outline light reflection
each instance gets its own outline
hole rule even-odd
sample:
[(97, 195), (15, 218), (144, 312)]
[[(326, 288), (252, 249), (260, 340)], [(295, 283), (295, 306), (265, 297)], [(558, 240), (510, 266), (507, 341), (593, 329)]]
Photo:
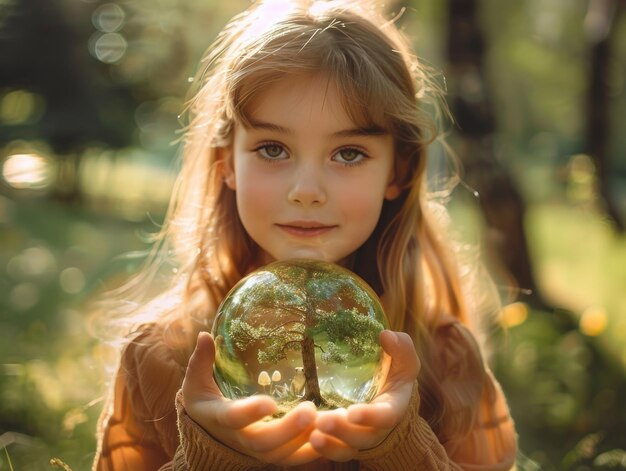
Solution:
[(35, 154), (15, 154), (7, 157), (2, 166), (2, 175), (5, 181), (12, 187), (18, 189), (42, 189), (48, 187), (52, 181), (52, 174), (49, 161), (45, 157)]

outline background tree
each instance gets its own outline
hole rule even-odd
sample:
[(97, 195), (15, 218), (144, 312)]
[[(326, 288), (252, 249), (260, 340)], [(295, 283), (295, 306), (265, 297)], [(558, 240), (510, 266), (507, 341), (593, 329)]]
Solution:
[(497, 126), (490, 86), (487, 79), (484, 65), (486, 46), (486, 40), (480, 19), (480, 2), (476, 0), (448, 0), (447, 57), (447, 74), (449, 86), (449, 100), (457, 127), (456, 131), (461, 138), (458, 153), (462, 162), (465, 180), (478, 195), (479, 204), (485, 219), (487, 239), (485, 245), (493, 267), (504, 279), (509, 281), (512, 286), (530, 294), (530, 299), (541, 305), (545, 305), (535, 279), (524, 227), (525, 203), (507, 168), (496, 153), (494, 139)]
[[(44, 146), (46, 157), (63, 164), (63, 190), (37, 192), (10, 187), (0, 171), (0, 367), (0, 468), (47, 471), (51, 457), (59, 456), (76, 470), (89, 468), (95, 447), (94, 431), (104, 387), (107, 347), (98, 343), (88, 328), (86, 301), (116, 274), (121, 281), (140, 263), (117, 255), (147, 250), (141, 234), (154, 231), (166, 206), (168, 182), (146, 171), (146, 161), (170, 178), (186, 90), (203, 52), (229, 17), (251, 4), (249, 0), (216, 1), (92, 0), (5, 0), (0, 5), (0, 166), (13, 150), (12, 142)], [(546, 470), (588, 469), (626, 462), (611, 450), (626, 444), (626, 410), (619, 401), (626, 395), (625, 238), (608, 219), (601, 192), (607, 192), (623, 218), (626, 198), (626, 134), (622, 130), (626, 115), (626, 22), (622, 0), (565, 0), (525, 1), (477, 0), (474, 20), (482, 32), (482, 72), (494, 124), (489, 145), (499, 166), (505, 167), (524, 203), (524, 228), (536, 283), (549, 304), (567, 307), (567, 312), (553, 308), (506, 309), (502, 319), (509, 332), (493, 353), (494, 371), (504, 388), (520, 434), (522, 451)], [(395, 0), (385, 3), (394, 18), (404, 5), (408, 10), (396, 21), (407, 32), (424, 63), (444, 72), (452, 97), (457, 89), (456, 68), (448, 66), (447, 36), (467, 37), (460, 25), (450, 32), (449, 3), (426, 0)], [(451, 197), (455, 228), (468, 227), (473, 246), (486, 218), (478, 206), (491, 197), (507, 216), (506, 198), (465, 178), (466, 182), (481, 192), (480, 200), (464, 198), (463, 185)], [(102, 6), (123, 9), (125, 21), (115, 33), (124, 37), (128, 48), (119, 60), (105, 63), (92, 53), (94, 40), (105, 34), (94, 25)], [(603, 134), (606, 165), (591, 160), (599, 155), (589, 144), (591, 124)], [(593, 45), (604, 36), (590, 34), (591, 18), (610, 26), (608, 50)], [(486, 250), (505, 235), (498, 228), (484, 244)], [(492, 162), (475, 170), (488, 180)], [(91, 161), (99, 164), (94, 171), (75, 173)], [(453, 149), (463, 155), (466, 147), (450, 139)], [(148, 191), (138, 198), (136, 191), (143, 180)], [(33, 106), (24, 114), (23, 97)], [(590, 107), (604, 108), (604, 118)], [(597, 15), (596, 5), (610, 6)], [(595, 52), (603, 57), (592, 65)]]
[(605, 211), (615, 226), (617, 230), (623, 233), (626, 228), (623, 214), (616, 199), (611, 178), (611, 162), (609, 148), (609, 141), (611, 125), (610, 120), (610, 104), (612, 100), (612, 77), (623, 72), (619, 70), (619, 63), (614, 63), (613, 51), (618, 35), (617, 25), (626, 8), (626, 0), (589, 0), (588, 8), (584, 23), (586, 36), (589, 46), (590, 59), (588, 65), (588, 85), (585, 103), (586, 113), (586, 150), (592, 158), (595, 164), (598, 178), (598, 188)]

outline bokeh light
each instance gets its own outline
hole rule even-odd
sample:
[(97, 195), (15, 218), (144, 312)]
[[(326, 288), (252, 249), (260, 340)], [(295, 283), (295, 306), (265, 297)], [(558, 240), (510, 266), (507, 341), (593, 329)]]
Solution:
[(588, 308), (582, 313), (579, 324), (581, 332), (589, 336), (597, 336), (603, 333), (606, 329), (608, 325), (608, 319), (606, 311), (602, 306), (593, 306)]
[(7, 184), (16, 189), (43, 189), (49, 186), (53, 180), (53, 173), (50, 161), (44, 156), (32, 153), (28, 154), (16, 154), (8, 156), (4, 161), (2, 168), (2, 177)]
[(104, 33), (113, 33), (119, 31), (125, 23), (125, 12), (118, 4), (112, 3), (108, 3), (102, 5), (95, 10), (92, 16), (92, 23), (98, 30)]
[(71, 294), (76, 294), (82, 291), (85, 285), (85, 276), (80, 268), (74, 267), (69, 267), (60, 272), (59, 280), (61, 287), (66, 293)]
[(0, 123), (8, 125), (16, 125), (23, 124), (30, 121), (36, 121), (42, 114), (44, 110), (44, 101), (41, 96), (26, 90), (19, 89), (10, 91), (0, 98)]
[(118, 62), (124, 57), (127, 49), (127, 41), (120, 33), (97, 33), (91, 38), (90, 45), (90, 53), (99, 60), (104, 63), (111, 64)]
[(34, 307), (39, 302), (40, 296), (40, 292), (38, 287), (35, 283), (29, 282), (24, 282), (16, 285), (12, 288), (9, 294), (9, 301), (12, 307), (17, 311), (25, 311)]
[(13, 280), (20, 281), (28, 279), (45, 277), (55, 272), (56, 267), (56, 261), (55, 257), (49, 249), (43, 246), (33, 246), (25, 249), (20, 253), (9, 260), (6, 267), (7, 273)]
[(504, 306), (502, 310), (502, 316), (501, 321), (505, 327), (509, 328), (517, 326), (523, 323), (527, 320), (528, 316), (528, 308), (526, 304), (521, 302), (517, 302)]

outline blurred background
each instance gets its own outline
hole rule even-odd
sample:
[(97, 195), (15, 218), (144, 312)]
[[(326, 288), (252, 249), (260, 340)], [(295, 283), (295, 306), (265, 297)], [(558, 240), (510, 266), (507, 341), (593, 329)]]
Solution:
[[(463, 239), (479, 247), (503, 295), (505, 332), (496, 338), (492, 365), (507, 394), (520, 435), (520, 468), (533, 470), (626, 469), (626, 124), (626, 0), (412, 0), (386, 2), (391, 14), (406, 10), (399, 20), (425, 62), (444, 76), (457, 125), (449, 128), (451, 142), (464, 165), (463, 182), (452, 194), (451, 210)], [(177, 145), (186, 93), (201, 57), (227, 19), (247, 6), (248, 1), (176, 0), (0, 0), (0, 470), (51, 470), (51, 459), (76, 471), (90, 469), (95, 447), (94, 432), (104, 393), (106, 364), (111, 353), (88, 330), (88, 302), (135, 270), (148, 246), (147, 235), (156, 231), (163, 218), (176, 167)]]

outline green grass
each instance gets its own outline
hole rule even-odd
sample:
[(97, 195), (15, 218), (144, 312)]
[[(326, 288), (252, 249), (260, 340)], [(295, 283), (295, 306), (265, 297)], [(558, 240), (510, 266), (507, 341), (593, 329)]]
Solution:
[[(0, 264), (7, 268), (0, 281), (0, 437), (11, 437), (0, 456), (0, 470), (30, 471), (49, 470), (54, 457), (76, 471), (90, 469), (95, 449), (95, 427), (105, 389), (104, 365), (110, 353), (91, 337), (86, 326), (88, 300), (101, 289), (101, 283), (115, 273), (131, 273), (133, 262), (112, 261), (117, 254), (144, 248), (138, 233), (146, 226), (91, 214), (59, 204), (37, 201), (16, 203), (0, 199)], [(519, 430), (523, 453), (546, 469), (609, 469), (621, 469), (619, 449), (626, 443), (626, 413), (620, 403), (626, 392), (624, 369), (626, 330), (624, 284), (626, 277), (626, 240), (613, 233), (609, 225), (590, 207), (552, 203), (531, 205), (527, 215), (527, 231), (539, 281), (548, 300), (561, 307), (550, 312), (531, 311), (527, 321), (509, 331), (500, 343), (493, 366), (504, 387)], [(68, 293), (60, 283), (60, 273), (73, 266), (84, 274), (84, 287), (77, 293)], [(580, 319), (590, 312), (604, 313), (607, 323), (597, 336), (590, 336), (580, 329)], [(472, 212), (465, 223), (475, 241), (478, 237)], [(28, 253), (48, 258), (48, 265), (37, 265)], [(45, 252), (27, 252), (36, 247)], [(588, 457), (579, 450), (591, 450)]]
[(104, 368), (111, 353), (88, 332), (89, 302), (115, 273), (131, 272), (133, 262), (112, 260), (119, 254), (144, 248), (138, 233), (147, 226), (98, 215), (62, 204), (37, 200), (16, 202), (0, 197), (0, 266), (6, 267), (0, 278), (0, 442), (4, 444), (5, 453), (0, 455), (0, 470), (30, 471), (51, 470), (50, 460), (54, 458), (76, 470), (90, 469), (95, 450), (95, 427), (106, 385)]
[(588, 324), (582, 324), (583, 332), (589, 331), (584, 326), (597, 324), (598, 339), (603, 348), (626, 367), (626, 261), (626, 237), (616, 234), (608, 222), (591, 207), (574, 207), (561, 204), (533, 206), (528, 212), (526, 224), (538, 281), (545, 295), (552, 304), (572, 311), (580, 321), (583, 316)]

